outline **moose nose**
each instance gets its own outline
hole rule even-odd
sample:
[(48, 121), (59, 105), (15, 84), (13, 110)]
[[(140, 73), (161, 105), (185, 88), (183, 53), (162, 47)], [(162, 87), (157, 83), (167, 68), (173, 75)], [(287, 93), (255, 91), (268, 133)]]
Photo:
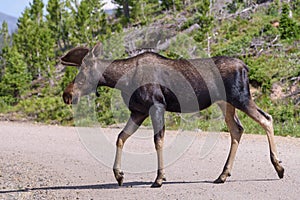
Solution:
[(72, 104), (72, 94), (70, 93), (63, 93), (63, 99), (65, 104)]

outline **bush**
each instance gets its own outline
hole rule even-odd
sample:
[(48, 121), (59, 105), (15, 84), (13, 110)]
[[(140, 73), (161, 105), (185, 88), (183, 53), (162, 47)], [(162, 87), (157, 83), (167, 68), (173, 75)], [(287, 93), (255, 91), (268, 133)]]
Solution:
[(293, 19), (289, 17), (289, 14), (290, 8), (288, 4), (284, 3), (282, 7), (282, 15), (280, 19), (280, 23), (279, 30), (281, 34), (281, 38), (284, 39), (296, 39), (300, 37), (300, 32), (299, 30), (300, 28)]
[[(287, 136), (288, 135), (295, 137), (300, 137), (300, 134), (298, 130), (300, 130), (300, 111), (299, 107), (295, 106), (292, 101), (287, 100), (285, 101), (282, 100), (278, 101), (272, 101), (268, 95), (264, 95), (259, 98), (255, 100), (258, 106), (265, 111), (272, 115), (273, 119), (273, 123), (274, 131), (275, 135)], [(245, 114), (241, 113), (239, 115), (242, 122), (244, 126), (246, 133), (256, 133), (265, 134), (265, 131), (256, 123)]]
[(53, 124), (69, 124), (67, 125), (73, 124), (72, 120), (73, 118), (73, 114), (71, 108), (63, 103), (61, 96), (57, 97), (45, 97), (44, 98), (32, 97), (32, 98), (20, 101), (18, 105), (13, 109), (16, 111), (21, 112), (23, 113), (31, 119), (40, 122), (48, 123)]
[(268, 8), (266, 14), (272, 16), (276, 16), (274, 17), (278, 16), (279, 10), (279, 2), (280, 1), (276, 0), (275, 1), (271, 3), (271, 4)]

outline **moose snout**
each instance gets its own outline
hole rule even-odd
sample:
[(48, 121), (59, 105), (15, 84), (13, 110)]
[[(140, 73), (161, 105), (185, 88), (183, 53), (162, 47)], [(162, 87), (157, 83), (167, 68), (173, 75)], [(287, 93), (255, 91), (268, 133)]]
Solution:
[(72, 104), (72, 93), (70, 93), (64, 92), (63, 95), (63, 99), (65, 104)]
[(76, 93), (74, 93), (74, 82), (73, 82), (68, 85), (63, 93), (63, 100), (65, 104), (77, 104), (79, 100), (79, 97), (80, 95)]
[(73, 94), (73, 92), (69, 93), (70, 92), (64, 92), (63, 95), (63, 99), (65, 104), (70, 104), (68, 105), (73, 104), (77, 104), (79, 100), (79, 96)]

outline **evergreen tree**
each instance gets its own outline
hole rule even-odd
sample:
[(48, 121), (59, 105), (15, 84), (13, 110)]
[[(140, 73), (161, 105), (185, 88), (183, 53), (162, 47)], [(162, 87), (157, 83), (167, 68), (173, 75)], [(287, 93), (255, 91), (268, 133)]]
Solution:
[(2, 48), (9, 45), (10, 43), (11, 38), (10, 37), (8, 30), (8, 24), (4, 21), (3, 20), (2, 27), (0, 30), (0, 52)]
[[(47, 25), (51, 31), (52, 37), (54, 38), (58, 48), (58, 51), (63, 51), (71, 47), (70, 42), (70, 36), (71, 28), (74, 27), (74, 20), (70, 14), (68, 10), (71, 6), (70, 0), (49, 0), (47, 6), (46, 5), (47, 13), (46, 17), (47, 21)], [(61, 53), (56, 52), (56, 55), (59, 55)]]
[(54, 64), (55, 56), (54, 52), (55, 42), (51, 31), (44, 20), (42, 16), (43, 10), (43, 5), (41, 0), (34, 0), (30, 8), (26, 8), (23, 14), (18, 21), (18, 32), (14, 36), (14, 43), (20, 52), (24, 57), (26, 63), (33, 79), (48, 78), (51, 84), (52, 81), (51, 78)]
[(51, 31), (52, 37), (56, 40), (57, 46), (61, 49), (63, 49), (62, 45), (60, 39), (61, 41), (62, 27), (61, 23), (62, 17), (62, 13), (61, 9), (62, 7), (60, 4), (60, 0), (49, 0), (47, 6), (47, 10), (48, 14), (46, 15), (47, 23), (48, 26)]
[(161, 0), (161, 2), (163, 9), (168, 10), (174, 9), (172, 10), (175, 10), (173, 11), (180, 10), (182, 9), (184, 5), (184, 1), (180, 0)]
[(34, 3), (30, 4), (30, 15), (32, 20), (37, 22), (38, 24), (43, 21), (43, 11), (44, 5), (42, 0), (33, 0), (33, 2)]
[(300, 15), (300, 0), (292, 0), (291, 3), (291, 7), (294, 12), (298, 15)]
[(230, 13), (234, 13), (238, 11), (242, 6), (244, 2), (244, 0), (232, 0), (232, 1), (227, 3), (227, 9), (229, 12)]
[(107, 30), (110, 28), (107, 23), (106, 17), (107, 17), (103, 9), (103, 5), (102, 0), (91, 0), (87, 1), (90, 3), (90, 10), (91, 14), (90, 18), (91, 22), (89, 26), (91, 27), (92, 36), (94, 41), (97, 42), (104, 39), (106, 34), (110, 31)]
[(18, 50), (15, 46), (11, 47), (7, 46), (3, 48), (2, 55), (4, 62), (4, 74), (2, 77), (0, 84), (0, 95), (1, 97), (6, 103), (11, 105), (17, 103), (20, 99), (21, 98), (25, 91), (29, 89), (31, 78), (29, 73), (28, 72), (26, 63), (24, 62), (24, 58), (18, 51)]
[(5, 62), (4, 59), (1, 54), (2, 54), (2, 49), (8, 46), (9, 46), (10, 42), (10, 37), (8, 31), (8, 24), (4, 21), (2, 24), (2, 28), (0, 30), (0, 82), (4, 73), (4, 66)]
[(159, 12), (161, 8), (159, 0), (114, 0), (113, 2), (119, 5), (118, 11), (117, 12), (117, 16), (121, 18), (121, 23), (122, 21), (123, 25), (127, 25), (129, 23), (139, 23), (144, 24), (150, 21), (153, 17), (155, 15)]
[(82, 0), (79, 5), (75, 4), (71, 5), (72, 14), (74, 19), (73, 26), (71, 30), (72, 33), (71, 38), (72, 42), (74, 45), (86, 43), (90, 45), (95, 43), (100, 40), (103, 39), (107, 31), (108, 26), (106, 22), (106, 15), (102, 9), (103, 5), (101, 0)]
[(195, 14), (194, 23), (197, 23), (200, 27), (199, 31), (197, 33), (194, 38), (197, 41), (203, 41), (206, 36), (206, 35), (211, 29), (213, 21), (213, 17), (210, 14), (210, 0), (203, 0), (198, 2), (197, 3), (197, 11)]
[(37, 60), (36, 66), (40, 70), (39, 73), (39, 77), (41, 77), (46, 78), (49, 82), (51, 87), (54, 85), (53, 74), (55, 64), (55, 60), (57, 59), (55, 55), (55, 39), (52, 37), (51, 32), (47, 26), (47, 24), (43, 23), (36, 32), (38, 37), (36, 52), (36, 56)]
[(128, 24), (130, 21), (130, 7), (134, 6), (132, 0), (112, 0), (113, 3), (119, 5), (117, 13), (118, 18), (119, 17), (121, 17), (121, 20), (123, 24), (124, 25)]
[(148, 23), (146, 22), (150, 22), (153, 17), (159, 13), (160, 9), (160, 5), (158, 0), (132, 0), (134, 5), (136, 6), (132, 7), (131, 15), (131, 19), (134, 23), (135, 22), (142, 24), (142, 25)]
[(293, 19), (289, 17), (290, 6), (286, 3), (285, 2), (282, 6), (282, 14), (281, 14), (279, 30), (281, 34), (281, 38), (284, 39), (289, 39), (298, 38), (300, 33), (299, 32), (299, 27)]
[(35, 34), (32, 33), (32, 30), (33, 22), (30, 16), (30, 9), (28, 8), (26, 8), (23, 13), (21, 17), (18, 20), (17, 27), (18, 25), (18, 32), (13, 35), (13, 39), (14, 45), (18, 48), (19, 52), (19, 53), (23, 55), (26, 63), (30, 66), (30, 61), (32, 57), (31, 52), (32, 43), (35, 37), (33, 38), (30, 37)]

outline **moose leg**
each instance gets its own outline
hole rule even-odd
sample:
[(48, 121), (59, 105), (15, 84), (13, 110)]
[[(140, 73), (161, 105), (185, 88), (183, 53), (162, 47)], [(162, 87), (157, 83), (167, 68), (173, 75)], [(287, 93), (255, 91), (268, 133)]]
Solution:
[(121, 164), (122, 150), (125, 142), (139, 127), (142, 123), (148, 116), (148, 114), (135, 113), (131, 113), (131, 115), (126, 125), (119, 135), (116, 143), (116, 153), (115, 160), (113, 168), (113, 171), (116, 179), (120, 187), (123, 184), (124, 174), (121, 170)]
[(270, 152), (270, 158), (273, 165), (279, 177), (279, 178), (283, 178), (284, 174), (284, 168), (280, 165), (281, 161), (279, 160), (274, 138), (273, 121), (272, 116), (264, 112), (264, 111), (257, 107), (257, 105), (251, 100), (250, 99), (249, 106), (242, 110), (243, 111), (249, 116), (261, 125), (266, 132), (268, 140)]
[(163, 154), (163, 149), (164, 137), (165, 129), (164, 118), (165, 108), (163, 105), (159, 104), (157, 105), (153, 105), (150, 110), (150, 114), (153, 126), (154, 132), (154, 138), (155, 148), (157, 153), (158, 165), (157, 176), (154, 182), (151, 187), (160, 187), (162, 186), (162, 182), (166, 180), (164, 171)]
[(231, 172), (239, 143), (241, 137), (244, 129), (238, 118), (236, 114), (235, 108), (231, 105), (224, 102), (225, 103), (220, 103), (218, 104), (222, 111), (225, 117), (225, 121), (228, 127), (231, 137), (231, 145), (229, 154), (221, 175), (213, 182), (215, 183), (223, 183), (225, 182), (227, 177), (231, 176)]

